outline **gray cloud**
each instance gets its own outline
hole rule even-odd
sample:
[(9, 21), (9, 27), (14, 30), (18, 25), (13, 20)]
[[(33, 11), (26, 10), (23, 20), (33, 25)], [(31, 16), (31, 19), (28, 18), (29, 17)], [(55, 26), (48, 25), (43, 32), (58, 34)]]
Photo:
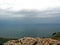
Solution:
[(58, 9), (47, 10), (43, 11), (31, 10), (24, 10), (13, 12), (13, 11), (1, 10), (0, 8), (0, 17), (36, 17), (43, 18), (56, 17), (60, 17), (59, 13), (60, 15), (60, 9), (56, 8)]
[(3, 20), (1, 19), (5, 20), (4, 19), (8, 20), (6, 19), (10, 20), (8, 19), (15, 20), (19, 20), (23, 22), (27, 22), (31, 23), (29, 22), (34, 23), (60, 23), (60, 8), (54, 8), (56, 9), (52, 9), (48, 10), (50, 9), (42, 11), (34, 10), (25, 10), (17, 11), (13, 12), (13, 11), (4, 10), (0, 9), (0, 20)]
[(60, 9), (56, 8), (58, 9), (47, 10), (43, 11), (31, 10), (33, 11), (26, 10), (22, 10), (14, 13), (17, 15), (22, 14), (20, 15), (25, 15), (27, 17), (38, 17), (43, 18), (56, 17), (60, 17), (59, 13), (60, 15)]

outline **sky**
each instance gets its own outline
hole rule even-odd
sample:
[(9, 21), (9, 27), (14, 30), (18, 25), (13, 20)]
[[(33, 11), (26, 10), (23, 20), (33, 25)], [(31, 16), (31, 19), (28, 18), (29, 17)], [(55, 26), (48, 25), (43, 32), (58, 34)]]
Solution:
[(56, 23), (54, 22), (60, 23), (60, 0), (0, 0), (0, 20), (6, 20), (4, 19), (8, 20), (6, 19), (10, 20), (14, 19), (12, 20), (24, 20), (28, 22), (28, 21), (31, 22), (37, 22), (37, 23), (41, 22), (41, 23), (45, 22), (49, 22)]
[(60, 0), (0, 0), (0, 9), (6, 9), (10, 10), (15, 11), (26, 9), (31, 10), (45, 10), (51, 8), (60, 7)]

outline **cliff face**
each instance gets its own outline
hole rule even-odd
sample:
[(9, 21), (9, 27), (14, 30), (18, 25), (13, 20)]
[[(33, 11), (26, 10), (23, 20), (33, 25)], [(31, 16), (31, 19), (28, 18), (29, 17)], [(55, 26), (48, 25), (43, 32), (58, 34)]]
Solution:
[(3, 44), (6, 45), (60, 45), (60, 41), (49, 38), (35, 38), (29, 37), (25, 37), (20, 39), (15, 40), (11, 40)]

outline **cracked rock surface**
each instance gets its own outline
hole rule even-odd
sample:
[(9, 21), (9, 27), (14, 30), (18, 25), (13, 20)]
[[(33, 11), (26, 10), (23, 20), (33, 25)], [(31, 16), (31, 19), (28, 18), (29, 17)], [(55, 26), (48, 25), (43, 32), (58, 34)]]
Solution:
[(25, 37), (20, 39), (15, 40), (11, 40), (3, 44), (6, 45), (60, 45), (60, 41), (49, 38), (35, 38), (29, 37)]

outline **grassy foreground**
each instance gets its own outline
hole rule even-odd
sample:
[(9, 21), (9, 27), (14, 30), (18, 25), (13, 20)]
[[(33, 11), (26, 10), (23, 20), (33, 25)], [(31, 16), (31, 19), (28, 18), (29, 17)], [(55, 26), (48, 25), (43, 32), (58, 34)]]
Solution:
[(16, 40), (16, 39), (4, 38), (0, 38), (0, 45), (4, 45), (2, 44), (10, 40)]
[(11, 39), (4, 38), (0, 38), (0, 45), (4, 45), (2, 44), (6, 42)]

